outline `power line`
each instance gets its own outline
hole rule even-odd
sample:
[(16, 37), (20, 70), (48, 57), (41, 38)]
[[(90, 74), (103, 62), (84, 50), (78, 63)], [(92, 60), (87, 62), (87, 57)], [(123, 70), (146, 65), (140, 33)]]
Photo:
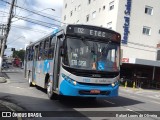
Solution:
[[(16, 7), (27, 11), (41, 16), (55, 21), (58, 22), (65, 24), (67, 24), (58, 20), (44, 15), (37, 13), (37, 11), (35, 11), (35, 12), (25, 8), (19, 7), (21, 6), (13, 5)], [(4, 2), (8, 4), (12, 4), (11, 3), (3, 0), (0, 0), (0, 1)]]
[[(5, 6), (4, 9), (5, 12), (6, 4), (2, 4), (0, 5)], [(3, 23), (3, 19), (4, 19), (2, 16), (2, 21)], [(4, 11), (2, 14), (4, 15)]]
[[(51, 23), (50, 25), (45, 25), (41, 23), (37, 23), (37, 22), (26, 19), (20, 18), (19, 19), (32, 23), (46, 27), (50, 28), (54, 28), (55, 27), (51, 27)], [(57, 24), (56, 26), (58, 26)], [(41, 20), (41, 22), (42, 22), (42, 21)], [(52, 25), (53, 25), (53, 24), (52, 23)], [(54, 25), (55, 25), (55, 24), (54, 23)]]
[(12, 23), (12, 27), (18, 28), (26, 30), (28, 30), (41, 33), (47, 34), (47, 32), (42, 30), (36, 29), (35, 29), (28, 27), (17, 25), (13, 25)]
[[(44, 24), (54, 25), (55, 26), (61, 27), (59, 25), (53, 24), (52, 23), (43, 22), (43, 21), (35, 20), (35, 19), (27, 18), (27, 17), (18, 16), (16, 15), (15, 18), (18, 18), (22, 20), (26, 21), (31, 23), (38, 24), (38, 25), (41, 25), (41, 26), (48, 27), (48, 28), (54, 28), (50, 26), (44, 25)], [(8, 12), (4, 12), (4, 13), (9, 14)], [(0, 12), (3, 12), (3, 11), (0, 11)], [(41, 24), (41, 23), (44, 23), (44, 24)], [(31, 19), (30, 21), (29, 19)], [(37, 21), (36, 23), (35, 21)], [(40, 24), (39, 22), (41, 22)], [(34, 20), (34, 21), (33, 20)], [(38, 22), (38, 23), (37, 22)]]
[(60, 27), (59, 25), (55, 24), (42, 21), (38, 20), (25, 17), (21, 16), (15, 16), (15, 18), (18, 18), (24, 20), (29, 20), (27, 19), (32, 20), (38, 22), (44, 23), (45, 24), (54, 25)]
[(8, 45), (20, 39), (20, 38), (24, 38), (25, 37), (21, 36), (12, 41), (6, 44)]
[[(24, 2), (22, 6), (23, 8), (26, 2), (26, 0), (24, 0)], [(20, 15), (21, 11), (21, 9), (18, 14), (16, 15)]]
[(11, 20), (13, 16), (13, 11), (15, 0), (12, 0), (12, 1), (9, 12), (9, 16), (7, 22), (7, 27), (6, 32), (4, 36), (4, 38), (2, 42), (1, 52), (0, 57), (0, 73), (2, 69), (1, 70), (2, 66), (3, 56), (4, 55), (5, 47), (9, 33), (11, 25)]

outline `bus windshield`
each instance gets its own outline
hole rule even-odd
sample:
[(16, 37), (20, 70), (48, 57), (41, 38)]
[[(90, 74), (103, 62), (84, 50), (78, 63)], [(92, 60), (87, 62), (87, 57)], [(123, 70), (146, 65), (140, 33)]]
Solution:
[(93, 41), (89, 39), (70, 38), (68, 37), (65, 42), (65, 52), (63, 61), (65, 65), (66, 65), (72, 68), (79, 69), (91, 70), (102, 71), (111, 71), (109, 72), (117, 71), (115, 72), (119, 71), (119, 44), (111, 42), (112, 41), (107, 42), (103, 42), (96, 40), (98, 41)]

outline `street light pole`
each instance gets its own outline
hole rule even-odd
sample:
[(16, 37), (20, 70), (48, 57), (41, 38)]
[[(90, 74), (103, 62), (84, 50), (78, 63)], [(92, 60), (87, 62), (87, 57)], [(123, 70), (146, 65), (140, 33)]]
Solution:
[(15, 0), (12, 0), (12, 1), (9, 13), (9, 17), (7, 23), (7, 28), (5, 36), (4, 34), (4, 39), (3, 39), (1, 51), (0, 58), (0, 72), (2, 72), (2, 65), (4, 52), (6, 43), (8, 36), (10, 28), (11, 22), (11, 20), (13, 16), (11, 15), (13, 15), (13, 11)]

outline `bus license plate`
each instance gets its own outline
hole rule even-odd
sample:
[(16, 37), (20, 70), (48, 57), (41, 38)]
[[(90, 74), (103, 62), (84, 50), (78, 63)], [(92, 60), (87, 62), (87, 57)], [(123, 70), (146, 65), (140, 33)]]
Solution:
[(100, 92), (100, 90), (90, 90), (90, 93), (93, 94), (99, 94)]

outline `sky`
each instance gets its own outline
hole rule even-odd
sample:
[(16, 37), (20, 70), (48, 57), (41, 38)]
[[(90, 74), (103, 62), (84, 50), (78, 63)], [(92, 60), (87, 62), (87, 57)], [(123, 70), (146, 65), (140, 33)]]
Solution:
[[(25, 45), (31, 43), (29, 42), (34, 42), (41, 38), (42, 37), (50, 33), (61, 25), (61, 16), (62, 12), (63, 0), (16, 0), (16, 5), (22, 8), (14, 7), (13, 19), (12, 17), (11, 27), (7, 41), (7, 50), (6, 48), (5, 53), (8, 57), (9, 56), (12, 54), (11, 48), (15, 48), (17, 50), (25, 48)], [(9, 14), (10, 4), (12, 1), (13, 0), (0, 0), (0, 24), (6, 24)], [(18, 18), (22, 18), (28, 21), (25, 21)], [(37, 14), (41, 14), (43, 16), (37, 15)], [(6, 1), (9, 2), (9, 3), (6, 3)], [(36, 14), (33, 13), (38, 13)]]

